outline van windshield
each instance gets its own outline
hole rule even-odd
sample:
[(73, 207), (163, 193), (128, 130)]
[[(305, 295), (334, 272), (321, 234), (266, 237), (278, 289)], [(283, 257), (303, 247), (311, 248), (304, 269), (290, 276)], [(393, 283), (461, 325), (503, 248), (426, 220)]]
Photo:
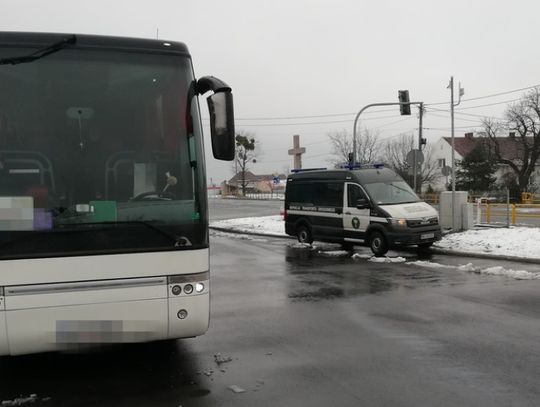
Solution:
[(379, 205), (390, 204), (401, 204), (421, 201), (418, 197), (406, 182), (401, 180), (402, 181), (393, 181), (369, 183), (365, 184), (365, 186), (371, 198)]

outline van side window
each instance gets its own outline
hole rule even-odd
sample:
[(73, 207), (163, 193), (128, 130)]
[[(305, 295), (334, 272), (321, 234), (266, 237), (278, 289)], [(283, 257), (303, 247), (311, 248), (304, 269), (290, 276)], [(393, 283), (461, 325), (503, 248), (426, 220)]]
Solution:
[(357, 203), (359, 199), (367, 199), (367, 198), (363, 191), (358, 185), (352, 184), (348, 184), (347, 187), (348, 207), (349, 207), (353, 208), (357, 206)]
[(312, 184), (291, 182), (287, 187), (287, 198), (289, 202), (294, 203), (300, 203), (306, 205), (312, 205), (313, 203), (312, 192), (313, 186)]
[(314, 185), (314, 192), (313, 196), (315, 205), (320, 206), (338, 207), (342, 207), (343, 201), (343, 184), (335, 182), (321, 182)]

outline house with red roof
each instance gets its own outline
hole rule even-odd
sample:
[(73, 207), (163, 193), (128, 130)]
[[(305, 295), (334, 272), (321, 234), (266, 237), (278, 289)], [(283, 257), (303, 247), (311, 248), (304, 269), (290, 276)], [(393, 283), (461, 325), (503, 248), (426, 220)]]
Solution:
[[(451, 137), (442, 137), (433, 147), (434, 164), (442, 175), (432, 188), (438, 191), (442, 191), (446, 189), (446, 185), (451, 181), (451, 175), (445, 176), (443, 169), (445, 167), (451, 167), (452, 145)], [(480, 143), (485, 143), (488, 147), (494, 143), (481, 132), (477, 133), (466, 133), (464, 136), (454, 137), (454, 142), (455, 160), (460, 161), (465, 157)], [(503, 157), (508, 160), (517, 162), (521, 159), (523, 144), (512, 135), (510, 136), (498, 138), (498, 144)], [(512, 172), (508, 165), (500, 164), (495, 175), (500, 182), (506, 174)], [(536, 165), (535, 176), (540, 179), (540, 162)]]

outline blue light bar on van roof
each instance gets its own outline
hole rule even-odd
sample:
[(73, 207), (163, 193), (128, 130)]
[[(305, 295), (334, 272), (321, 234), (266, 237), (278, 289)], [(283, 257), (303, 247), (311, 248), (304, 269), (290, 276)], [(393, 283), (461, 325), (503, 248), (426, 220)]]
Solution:
[(374, 169), (384, 168), (384, 163), (371, 163), (369, 164), (347, 164), (340, 166), (341, 167), (339, 168), (352, 170), (353, 169), (363, 169), (372, 168), (370, 169), (376, 168)]
[(328, 168), (307, 168), (305, 169), (293, 169), (292, 168), (291, 173), (297, 173), (310, 171), (325, 170)]

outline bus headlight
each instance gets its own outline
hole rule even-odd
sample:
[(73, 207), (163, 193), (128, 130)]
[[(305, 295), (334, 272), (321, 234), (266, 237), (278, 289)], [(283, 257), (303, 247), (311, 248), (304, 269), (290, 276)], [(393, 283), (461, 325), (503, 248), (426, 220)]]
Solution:
[(184, 293), (187, 294), (191, 294), (193, 291), (193, 286), (190, 284), (186, 284), (184, 287)]
[(200, 292), (204, 291), (204, 289), (205, 287), (203, 283), (199, 282), (195, 284), (195, 291), (198, 293), (202, 293)]

